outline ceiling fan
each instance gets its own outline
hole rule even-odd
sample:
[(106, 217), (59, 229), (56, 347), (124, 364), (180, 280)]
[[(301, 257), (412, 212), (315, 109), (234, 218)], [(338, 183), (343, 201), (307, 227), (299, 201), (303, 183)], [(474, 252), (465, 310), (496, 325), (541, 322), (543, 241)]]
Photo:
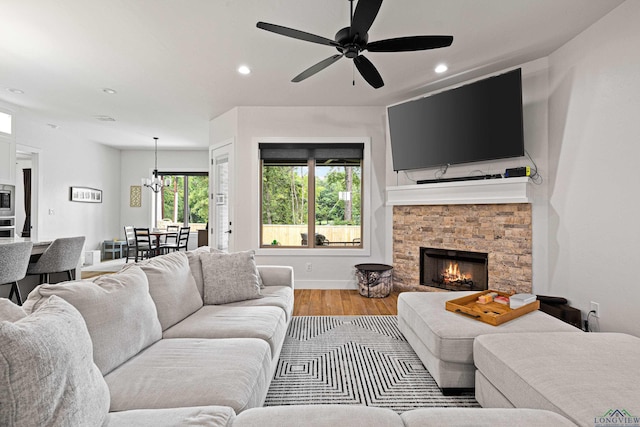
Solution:
[(258, 28), (301, 40), (335, 47), (339, 53), (321, 61), (305, 70), (291, 80), (294, 82), (300, 82), (317, 73), (345, 56), (353, 61), (360, 74), (371, 86), (377, 89), (384, 85), (383, 79), (373, 64), (361, 53), (366, 50), (370, 52), (400, 52), (432, 49), (450, 46), (453, 40), (453, 36), (443, 36), (439, 35), (402, 37), (368, 42), (368, 32), (376, 17), (382, 4), (382, 0), (359, 0), (354, 13), (353, 6), (353, 0), (350, 0), (350, 26), (343, 28), (336, 33), (334, 40), (302, 31), (278, 25), (262, 22), (257, 23)]

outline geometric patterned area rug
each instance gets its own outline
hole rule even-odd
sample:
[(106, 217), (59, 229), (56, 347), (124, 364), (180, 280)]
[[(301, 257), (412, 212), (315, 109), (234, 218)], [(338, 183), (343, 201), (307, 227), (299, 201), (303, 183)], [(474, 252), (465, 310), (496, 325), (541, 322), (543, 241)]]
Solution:
[(388, 408), (400, 413), (416, 408), (429, 407), (480, 407), (471, 391), (458, 396), (444, 396), (431, 376), (399, 330), (396, 316), (294, 316), (291, 321), (274, 376), (266, 397), (265, 406), (305, 404), (356, 404)]

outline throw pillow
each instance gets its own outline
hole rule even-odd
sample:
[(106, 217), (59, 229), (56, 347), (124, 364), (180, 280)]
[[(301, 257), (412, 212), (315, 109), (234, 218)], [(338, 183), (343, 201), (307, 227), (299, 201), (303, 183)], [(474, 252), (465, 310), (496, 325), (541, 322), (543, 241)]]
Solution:
[(24, 305), (26, 311), (29, 312), (38, 307), (52, 295), (57, 295), (73, 305), (83, 316), (93, 343), (94, 361), (104, 376), (148, 346), (161, 339), (162, 333), (155, 305), (149, 293), (149, 287), (146, 275), (139, 267), (133, 267), (115, 274), (101, 276), (93, 281), (79, 281), (40, 285), (30, 293)]
[(202, 264), (200, 258), (200, 254), (207, 253), (221, 253), (223, 252), (207, 246), (203, 246), (193, 250), (185, 252), (189, 261), (189, 265), (192, 274), (195, 280), (196, 286), (201, 297), (204, 298), (204, 282), (202, 270)]
[(204, 280), (204, 304), (221, 304), (258, 298), (262, 297), (260, 288), (259, 273), (255, 261), (254, 251), (231, 253), (213, 253), (200, 255)]
[(0, 418), (0, 426), (101, 426), (106, 419), (110, 402), (109, 389), (99, 370), (93, 361), (91, 339), (81, 315), (75, 308), (60, 298), (53, 296), (30, 315), (15, 321), (0, 319)]
[(190, 267), (187, 255), (183, 252), (174, 252), (169, 254), (155, 257), (135, 265), (143, 270), (147, 277), (149, 284), (149, 291), (156, 306), (159, 320), (163, 331), (174, 325), (200, 309), (203, 305), (203, 300), (197, 289), (196, 283)]
[(26, 313), (22, 307), (5, 298), (0, 298), (0, 320), (6, 320), (12, 322), (14, 322), (26, 316)]

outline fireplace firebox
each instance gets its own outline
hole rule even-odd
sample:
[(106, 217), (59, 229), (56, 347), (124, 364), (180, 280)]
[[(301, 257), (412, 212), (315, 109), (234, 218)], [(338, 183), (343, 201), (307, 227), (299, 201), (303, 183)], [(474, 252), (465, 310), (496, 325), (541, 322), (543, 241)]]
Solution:
[(456, 291), (482, 291), (488, 289), (488, 253), (420, 247), (420, 281), (421, 285)]

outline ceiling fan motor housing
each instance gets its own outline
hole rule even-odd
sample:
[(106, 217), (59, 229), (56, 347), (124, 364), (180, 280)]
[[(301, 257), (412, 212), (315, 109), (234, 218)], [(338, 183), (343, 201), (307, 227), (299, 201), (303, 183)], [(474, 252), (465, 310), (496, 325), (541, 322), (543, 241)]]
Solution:
[(335, 36), (335, 41), (341, 46), (336, 48), (348, 58), (352, 59), (358, 56), (361, 51), (366, 47), (368, 40), (368, 35), (366, 32), (364, 35), (356, 34), (353, 37), (350, 33), (350, 27), (345, 27), (338, 31)]

